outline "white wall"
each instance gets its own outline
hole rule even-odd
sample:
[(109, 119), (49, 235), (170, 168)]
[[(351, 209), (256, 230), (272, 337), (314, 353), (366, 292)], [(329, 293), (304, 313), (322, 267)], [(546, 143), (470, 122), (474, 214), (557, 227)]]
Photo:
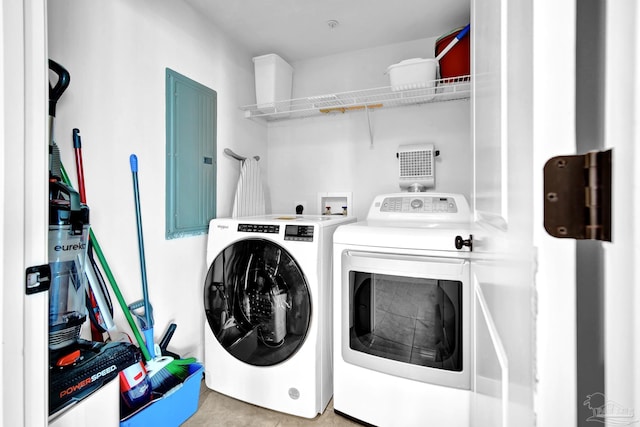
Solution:
[(313, 58), (290, 63), (294, 67), (293, 88), (293, 94), (294, 98), (348, 91), (361, 90), (389, 86), (389, 79), (386, 73), (388, 67), (403, 60), (413, 58), (433, 58), (436, 38), (426, 38), (407, 42), (391, 44), (317, 58)]
[[(468, 99), (448, 102), (370, 110), (374, 141), (370, 140), (367, 117), (364, 111), (328, 116), (272, 122), (268, 126), (268, 183), (273, 213), (294, 213), (296, 202), (306, 201), (305, 213), (318, 214), (323, 210), (317, 202), (317, 192), (352, 192), (354, 205), (352, 213), (363, 220), (375, 195), (399, 191), (396, 153), (399, 145), (418, 143), (433, 143), (441, 153), (436, 162), (436, 191), (461, 193), (468, 196), (471, 189), (470, 108)], [(419, 57), (433, 57), (433, 45), (436, 39), (423, 39), (405, 43), (384, 46), (304, 61), (294, 62), (293, 93), (294, 98), (389, 86), (387, 67), (404, 59)]]
[[(241, 154), (266, 156), (266, 128), (244, 118), (238, 106), (255, 102), (252, 57), (182, 2), (141, 0), (133, 1), (120, 0), (108, 1), (60, 0), (49, 4), (49, 56), (64, 66), (71, 73), (71, 84), (58, 104), (55, 134), (67, 170), (75, 183), (75, 170), (71, 137), (74, 126), (81, 131), (87, 197), (93, 228), (121, 290), (128, 303), (142, 298), (135, 216), (129, 154), (136, 153), (139, 160), (139, 182), (149, 291), (154, 310), (156, 341), (171, 321), (177, 323), (178, 328), (171, 342), (171, 348), (182, 355), (202, 356), (201, 344), (203, 331), (202, 286), (207, 268), (205, 261), (206, 235), (166, 241), (165, 237), (165, 67), (170, 68), (216, 91), (218, 95), (217, 144), (218, 163), (217, 216), (229, 216), (240, 164), (221, 153), (227, 147)], [(116, 321), (120, 326), (127, 325), (114, 298)]]

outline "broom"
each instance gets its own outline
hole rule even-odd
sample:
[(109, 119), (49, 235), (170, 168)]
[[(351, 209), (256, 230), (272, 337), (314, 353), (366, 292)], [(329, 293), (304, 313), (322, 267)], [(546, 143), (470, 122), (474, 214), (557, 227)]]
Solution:
[(152, 313), (152, 309), (149, 298), (146, 271), (145, 257), (138, 181), (138, 162), (136, 154), (131, 154), (130, 161), (133, 183), (134, 198), (136, 214), (137, 232), (141, 273), (143, 296), (142, 306), (144, 313), (138, 316), (145, 336), (146, 348), (149, 358), (147, 361), (153, 390), (161, 392), (160, 390), (167, 391), (182, 382), (189, 374), (189, 364), (195, 362), (195, 358), (177, 360), (167, 356), (156, 357), (155, 352), (154, 336), (153, 329), (154, 323)]

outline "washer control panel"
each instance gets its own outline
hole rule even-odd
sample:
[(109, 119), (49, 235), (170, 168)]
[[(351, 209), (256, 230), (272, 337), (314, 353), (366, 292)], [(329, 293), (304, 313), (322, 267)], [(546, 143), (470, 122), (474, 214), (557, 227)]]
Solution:
[(247, 224), (239, 223), (238, 226), (238, 232), (249, 232), (260, 233), (279, 234), (279, 225), (267, 224)]
[(455, 199), (451, 197), (407, 196), (409, 197), (388, 197), (383, 199), (380, 205), (380, 212), (407, 213), (457, 213), (458, 211)]
[[(313, 242), (314, 236), (314, 225), (289, 225), (288, 223), (285, 227), (284, 240)], [(271, 224), (239, 223), (237, 229), (238, 232), (255, 233), (280, 234), (280, 225)]]
[(285, 233), (284, 240), (303, 241), (312, 242), (314, 235), (314, 226), (306, 225), (285, 225)]

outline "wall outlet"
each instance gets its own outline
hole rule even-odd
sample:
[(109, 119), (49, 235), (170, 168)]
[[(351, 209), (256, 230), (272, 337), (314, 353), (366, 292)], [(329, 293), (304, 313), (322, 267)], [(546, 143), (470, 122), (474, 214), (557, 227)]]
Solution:
[(297, 209), (298, 206), (302, 206), (303, 212), (302, 210), (302, 214), (310, 214), (309, 210), (308, 212), (308, 207), (309, 205), (307, 201), (295, 201), (294, 204), (293, 208), (293, 212), (297, 213), (296, 209)]

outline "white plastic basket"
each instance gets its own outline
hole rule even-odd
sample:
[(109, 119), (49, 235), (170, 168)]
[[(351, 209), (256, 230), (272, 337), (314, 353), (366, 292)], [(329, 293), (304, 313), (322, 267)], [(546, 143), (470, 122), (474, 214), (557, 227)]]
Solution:
[(437, 73), (438, 61), (432, 58), (425, 59), (419, 58), (414, 58), (399, 62), (388, 67), (387, 72), (390, 78), (390, 84), (393, 91), (399, 91), (434, 87)]

